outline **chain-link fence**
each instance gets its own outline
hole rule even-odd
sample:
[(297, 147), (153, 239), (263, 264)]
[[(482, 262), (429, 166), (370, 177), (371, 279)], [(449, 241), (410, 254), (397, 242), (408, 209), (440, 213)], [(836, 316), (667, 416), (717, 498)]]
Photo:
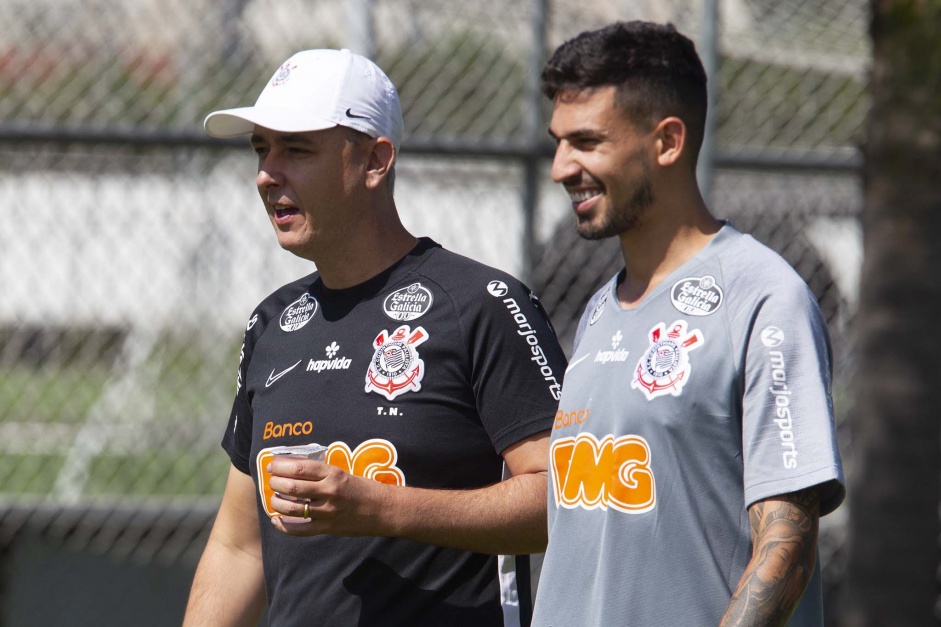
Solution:
[[(254, 159), (245, 143), (205, 139), (200, 120), (212, 109), (251, 103), (276, 65), (297, 49), (344, 46), (372, 56), (401, 90), (407, 132), (395, 194), (406, 226), (455, 250), (524, 277), (543, 299), (567, 350), (584, 302), (621, 263), (615, 242), (581, 242), (574, 234), (566, 196), (549, 179), (545, 128), (548, 105), (536, 91), (536, 73), (550, 50), (574, 34), (621, 18), (671, 21), (696, 40), (710, 70), (715, 103), (706, 169), (713, 211), (781, 251), (815, 290), (830, 324), (836, 354), (835, 399), (841, 418), (846, 409), (845, 386), (852, 368), (852, 317), (856, 301), (861, 244), (856, 146), (866, 108), (866, 72), (870, 57), (863, 0), (646, 0), (483, 0), (473, 3), (416, 0), (0, 0), (0, 349), (0, 545), (36, 532), (71, 547), (156, 563), (194, 563), (222, 489), (228, 461), (218, 445), (230, 405), (244, 320), (258, 301), (282, 283), (310, 271), (310, 265), (278, 250), (253, 187)], [(843, 508), (827, 519), (821, 546), (830, 582), (838, 580)]]

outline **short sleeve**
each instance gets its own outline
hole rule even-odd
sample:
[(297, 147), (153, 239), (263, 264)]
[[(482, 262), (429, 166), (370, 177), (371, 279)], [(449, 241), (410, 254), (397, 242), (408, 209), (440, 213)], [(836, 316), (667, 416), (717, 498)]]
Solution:
[(498, 452), (527, 437), (551, 429), (561, 392), (566, 360), (547, 315), (533, 292), (512, 277), (503, 275), (470, 281), (462, 291), (470, 296), (466, 309), (460, 313), (471, 362), (472, 383), (481, 421)]
[(794, 280), (767, 291), (756, 307), (746, 339), (745, 378), (742, 433), (746, 506), (763, 499), (822, 484), (821, 516), (839, 507), (845, 495), (844, 480), (835, 429), (831, 392), (831, 352), (827, 329), (813, 295), (802, 281)]
[(234, 466), (246, 474), (250, 474), (250, 455), (252, 439), (253, 412), (247, 389), (247, 373), (255, 345), (264, 330), (265, 322), (261, 320), (259, 312), (255, 311), (248, 321), (240, 350), (239, 362), (235, 395), (228, 423), (221, 444), (228, 454)]

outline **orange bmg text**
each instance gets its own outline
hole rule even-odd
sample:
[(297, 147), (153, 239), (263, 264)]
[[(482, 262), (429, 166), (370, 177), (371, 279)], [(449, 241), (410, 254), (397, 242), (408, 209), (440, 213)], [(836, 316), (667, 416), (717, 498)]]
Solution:
[(552, 443), (550, 451), (551, 469), (555, 501), (557, 505), (571, 509), (579, 507), (590, 509), (609, 507), (626, 513), (637, 514), (649, 511), (655, 507), (656, 497), (654, 475), (650, 465), (651, 457), (649, 445), (644, 438), (634, 435), (616, 437), (608, 435), (599, 440), (591, 433), (583, 433), (575, 437), (560, 438)]

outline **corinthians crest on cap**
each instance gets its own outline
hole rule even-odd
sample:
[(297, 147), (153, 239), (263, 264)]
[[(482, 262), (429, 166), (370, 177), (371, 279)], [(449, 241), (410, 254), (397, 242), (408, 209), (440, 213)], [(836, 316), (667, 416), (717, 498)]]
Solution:
[(273, 86), (278, 86), (284, 84), (288, 79), (292, 70), (296, 69), (296, 65), (288, 61), (281, 65), (273, 77), (270, 84)]
[(419, 357), (416, 347), (428, 339), (428, 334), (421, 326), (412, 331), (409, 325), (401, 325), (390, 335), (386, 329), (379, 333), (373, 342), (375, 351), (365, 376), (365, 392), (375, 392), (383, 395), (390, 401), (407, 391), (417, 391), (421, 389), (421, 381), (424, 375), (424, 363)]

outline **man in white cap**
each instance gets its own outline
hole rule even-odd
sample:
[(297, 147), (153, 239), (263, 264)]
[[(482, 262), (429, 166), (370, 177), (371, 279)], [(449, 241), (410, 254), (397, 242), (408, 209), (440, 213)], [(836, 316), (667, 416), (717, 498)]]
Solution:
[[(546, 473), (549, 431), (555, 416), (566, 361), (537, 298), (514, 277), (446, 251), (430, 239), (413, 237), (402, 225), (392, 196), (392, 178), (403, 127), (398, 95), (386, 75), (369, 60), (344, 50), (308, 50), (292, 56), (276, 72), (254, 106), (212, 113), (205, 121), (206, 132), (219, 138), (247, 134), (258, 157), (257, 186), (281, 247), (316, 264), (317, 272), (277, 289), (256, 308), (249, 320), (241, 353), (236, 396), (222, 443), (232, 463), (219, 512), (194, 579), (185, 625), (255, 625), (267, 602), (270, 625), (528, 625), (531, 612), (526, 554), (542, 551), (546, 541)], [(279, 446), (324, 444), (323, 460), (278, 457)]]

